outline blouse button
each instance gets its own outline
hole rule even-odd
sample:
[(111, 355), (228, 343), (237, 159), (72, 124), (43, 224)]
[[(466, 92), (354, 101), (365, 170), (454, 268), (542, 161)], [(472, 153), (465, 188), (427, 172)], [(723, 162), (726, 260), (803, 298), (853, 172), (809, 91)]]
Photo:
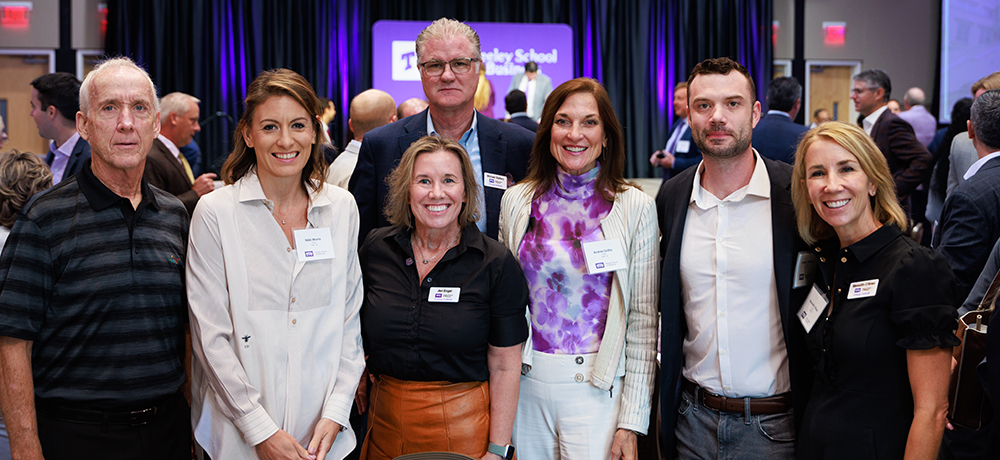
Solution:
[(581, 365), (584, 363), (584, 359), (582, 356), (578, 356), (575, 360), (576, 364)]
[(427, 277), (425, 281), (428, 283), (432, 282), (432, 277)]
[(847, 262), (847, 258), (846, 257), (842, 257), (841, 260), (842, 263), (846, 263)]
[(842, 291), (842, 288), (838, 288), (837, 291), (839, 293), (843, 292)]
[(296, 302), (296, 298), (292, 297), (294, 298), (291, 298), (291, 303), (295, 303)]
[(292, 319), (291, 323), (294, 325), (295, 324), (297, 324), (297, 320), (296, 319)]
[(291, 248), (290, 247), (286, 247), (286, 252), (290, 252), (289, 253), (291, 252)]
[(821, 252), (821, 248), (819, 247), (815, 247), (815, 251), (817, 252)]
[(826, 263), (826, 261), (825, 257), (820, 257), (821, 264), (822, 263)]
[(577, 374), (576, 374), (574, 378), (576, 382), (580, 383), (583, 382), (584, 378), (583, 374), (579, 373)]

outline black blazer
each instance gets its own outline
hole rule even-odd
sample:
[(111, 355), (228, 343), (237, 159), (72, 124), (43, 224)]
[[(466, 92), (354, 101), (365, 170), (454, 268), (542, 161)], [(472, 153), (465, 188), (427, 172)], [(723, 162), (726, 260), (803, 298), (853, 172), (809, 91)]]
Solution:
[(804, 126), (794, 123), (790, 118), (779, 114), (767, 114), (761, 119), (753, 130), (752, 137), (753, 146), (763, 157), (778, 161), (794, 164), (796, 149), (802, 135), (809, 129)]
[[(59, 181), (64, 180), (78, 173), (83, 167), (86, 162), (91, 156), (91, 147), (86, 139), (80, 138), (75, 145), (73, 150), (70, 155), (62, 177)], [(54, 160), (54, 155), (50, 150), (45, 159), (46, 164), (51, 167)]]
[(885, 157), (895, 182), (898, 197), (902, 200), (910, 195), (922, 182), (930, 177), (933, 165), (933, 157), (926, 147), (917, 140), (911, 125), (887, 109), (877, 120), (872, 128), (871, 137)]
[[(369, 230), (389, 224), (382, 210), (388, 194), (388, 186), (384, 180), (399, 162), (405, 150), (418, 139), (426, 135), (428, 108), (422, 112), (376, 129), (365, 134), (359, 153), (357, 163), (349, 184), (349, 190), (354, 195), (360, 214), (359, 245), (363, 243)], [(509, 175), (515, 182), (523, 179), (526, 173), (531, 149), (534, 141), (534, 134), (524, 128), (478, 114), (478, 136), (483, 171), (501, 175)], [(503, 190), (485, 186), (487, 229), (486, 234), (492, 238), (497, 239), (500, 204)]]
[[(661, 354), (661, 389), (663, 450), (670, 459), (676, 450), (674, 435), (679, 397), (679, 382), (684, 361), (682, 346), (687, 330), (681, 295), (680, 256), (682, 239), (696, 168), (689, 168), (662, 185), (656, 199), (661, 239), (661, 254), (663, 261), (661, 276), (660, 303), (662, 317)], [(813, 377), (811, 359), (806, 348), (804, 330), (795, 315), (808, 294), (809, 288), (792, 289), (795, 263), (798, 252), (810, 250), (797, 233), (790, 188), (792, 169), (791, 165), (763, 158), (771, 184), (770, 197), (772, 224), (773, 261), (779, 307), (789, 360), (789, 372), (796, 414), (802, 414), (808, 399)]]
[[(669, 170), (664, 167), (663, 178), (666, 180), (678, 175), (684, 170), (697, 165), (702, 161), (702, 154), (699, 148), (693, 140), (692, 131), (688, 125), (688, 129), (680, 136), (679, 141), (688, 141), (689, 148), (687, 152), (673, 152), (675, 159), (673, 165)], [(683, 119), (678, 117), (670, 129), (667, 142), (669, 142), (669, 138), (673, 136), (673, 132), (681, 127)]]
[(192, 183), (180, 162), (159, 139), (155, 139), (147, 156), (144, 171), (144, 177), (149, 184), (161, 189), (176, 196), (184, 205), (190, 217), (200, 197), (197, 192), (192, 189)]

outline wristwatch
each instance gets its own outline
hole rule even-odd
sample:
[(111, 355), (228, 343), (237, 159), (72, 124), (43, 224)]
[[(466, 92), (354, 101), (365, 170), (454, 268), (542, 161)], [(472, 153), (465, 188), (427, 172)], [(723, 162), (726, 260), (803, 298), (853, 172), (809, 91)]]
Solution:
[(513, 460), (514, 456), (515, 448), (511, 445), (501, 446), (490, 442), (488, 445), (488, 452), (495, 454), (506, 460)]

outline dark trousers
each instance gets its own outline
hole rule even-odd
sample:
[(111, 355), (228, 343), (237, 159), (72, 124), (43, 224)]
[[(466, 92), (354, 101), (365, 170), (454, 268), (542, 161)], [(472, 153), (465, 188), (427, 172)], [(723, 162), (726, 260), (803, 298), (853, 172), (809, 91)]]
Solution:
[(147, 460), (189, 460), (191, 456), (191, 436), (190, 409), (182, 393), (178, 393), (159, 405), (156, 416), (144, 424), (110, 423), (71, 421), (59, 416), (57, 409), (46, 408), (37, 414), (38, 431), (44, 457), (48, 460), (124, 459)]

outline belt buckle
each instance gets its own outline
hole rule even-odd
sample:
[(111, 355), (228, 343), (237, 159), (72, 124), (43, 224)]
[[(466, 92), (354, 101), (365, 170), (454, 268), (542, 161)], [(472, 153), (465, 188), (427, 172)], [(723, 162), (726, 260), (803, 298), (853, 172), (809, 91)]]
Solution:
[[(129, 426), (138, 426), (147, 424), (146, 416), (150, 416), (155, 415), (156, 409), (155, 407), (152, 407), (144, 409), (135, 411), (131, 411), (129, 417)], [(140, 421), (140, 417), (145, 419)]]

